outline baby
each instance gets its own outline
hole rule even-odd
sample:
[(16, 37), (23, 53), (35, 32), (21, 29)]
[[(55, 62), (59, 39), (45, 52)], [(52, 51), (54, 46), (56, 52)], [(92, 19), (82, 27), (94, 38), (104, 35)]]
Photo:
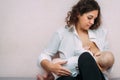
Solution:
[[(96, 61), (97, 64), (101, 71), (103, 71), (107, 70), (112, 67), (112, 66), (114, 62), (114, 57), (112, 53), (108, 51), (101, 51), (103, 52), (99, 52), (93, 56), (94, 55), (92, 55)], [(72, 69), (71, 68), (72, 65), (71, 60), (73, 62), (77, 61), (74, 59), (77, 59), (73, 57), (73, 58), (67, 60), (68, 64), (67, 62), (67, 65), (62, 65), (65, 67), (69, 69), (70, 67), (70, 70), (73, 70), (71, 71), (73, 76), (75, 75), (73, 71), (75, 71), (76, 68)], [(61, 62), (62, 61), (66, 61), (60, 58), (55, 58), (51, 61), (54, 63)], [(44, 73), (42, 77), (42, 75), (38, 76), (40, 79), (40, 80), (44, 80), (44, 77), (43, 76), (47, 76), (48, 74), (46, 71), (45, 74)], [(55, 78), (55, 79), (59, 77), (60, 76), (58, 76), (54, 74), (53, 74)], [(77, 66), (77, 63), (73, 64)], [(70, 61), (69, 62), (69, 60), (70, 60)]]
[[(55, 58), (52, 60), (52, 63), (56, 64), (55, 63), (58, 63), (58, 62), (64, 62), (64, 61), (67, 61), (67, 63), (63, 65), (62, 66), (70, 70), (71, 71), (71, 75), (74, 76), (74, 77), (77, 76), (78, 73), (78, 70), (77, 70), (77, 62), (78, 60), (77, 60), (78, 58), (75, 58), (80, 56), (75, 56), (68, 59)], [(40, 80), (45, 80), (44, 77), (46, 77), (47, 75), (51, 74), (51, 73), (48, 73), (44, 70), (44, 73), (41, 75), (36, 76), (40, 78)], [(53, 79), (53, 80), (56, 80), (59, 76), (56, 75), (56, 74), (52, 73), (53, 76), (54, 76), (55, 79)], [(72, 68), (71, 66), (73, 66)], [(48, 80), (48, 79), (45, 79)], [(38, 79), (39, 80), (39, 79)], [(52, 80), (52, 79), (51, 80)]]
[(95, 56), (97, 55), (94, 56), (97, 64), (101, 71), (104, 71), (110, 69), (114, 63), (114, 57), (112, 53), (108, 51), (104, 51), (97, 53), (101, 55)]

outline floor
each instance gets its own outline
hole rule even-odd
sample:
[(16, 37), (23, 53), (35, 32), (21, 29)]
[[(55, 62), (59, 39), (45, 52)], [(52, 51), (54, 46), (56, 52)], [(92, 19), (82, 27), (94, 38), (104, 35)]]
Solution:
[[(11, 77), (13, 78), (9, 77), (0, 77), (0, 80), (36, 80), (36, 78), (21, 78)], [(113, 80), (120, 80), (120, 78), (112, 78), (114, 79), (110, 79)]]
[(113, 78), (115, 79), (110, 79), (113, 80), (120, 80), (120, 78)]
[(0, 77), (0, 80), (36, 80), (36, 78), (22, 78), (10, 77)]

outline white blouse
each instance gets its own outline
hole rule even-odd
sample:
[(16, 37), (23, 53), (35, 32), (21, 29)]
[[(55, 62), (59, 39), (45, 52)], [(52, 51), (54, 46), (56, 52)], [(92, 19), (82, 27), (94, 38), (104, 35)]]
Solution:
[[(50, 61), (51, 61), (51, 57), (55, 55), (58, 52), (60, 52), (60, 58), (67, 60), (68, 60), (68, 63), (71, 69), (73, 69), (70, 71), (74, 74), (72, 75), (75, 76), (79, 73), (78, 72), (75, 67), (76, 67), (78, 62), (78, 58), (82, 53), (86, 51), (82, 46), (82, 43), (79, 36), (78, 35), (76, 30), (74, 26), (69, 28), (69, 27), (66, 26), (59, 29), (59, 30), (55, 32), (51, 40), (46, 48), (41, 52), (39, 57), (38, 59), (38, 63), (40, 66), (41, 61), (45, 59), (49, 60)], [(101, 27), (95, 30), (88, 30), (88, 33), (90, 41), (92, 41), (96, 44), (100, 51), (108, 50), (108, 48), (106, 40), (106, 32), (107, 34), (106, 30)]]

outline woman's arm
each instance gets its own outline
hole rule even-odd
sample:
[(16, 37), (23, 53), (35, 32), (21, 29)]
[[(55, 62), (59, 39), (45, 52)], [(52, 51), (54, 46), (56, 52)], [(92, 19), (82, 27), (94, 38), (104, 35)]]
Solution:
[(56, 31), (53, 36), (52, 37), (52, 38), (49, 43), (47, 47), (41, 52), (39, 56), (38, 61), (39, 66), (41, 66), (41, 62), (42, 60), (46, 60), (51, 61), (51, 57), (55, 55), (57, 53), (59, 46), (61, 40), (59, 35)]
[(47, 72), (51, 72), (55, 73), (55, 74), (60, 76), (63, 75), (70, 75), (71, 74), (69, 70), (64, 68), (65, 67), (62, 67), (63, 64), (67, 64), (66, 63), (65, 61), (53, 64), (51, 61), (51, 57), (55, 55), (57, 52), (58, 51), (61, 40), (60, 35), (57, 31), (53, 36), (50, 42), (45, 50), (41, 53), (39, 57), (39, 61), (38, 61), (40, 66), (42, 66)]
[(46, 60), (43, 60), (41, 63), (42, 67), (49, 73), (50, 72), (52, 72), (59, 76), (66, 76), (71, 75), (71, 72), (67, 69), (61, 66), (67, 63), (68, 62), (64, 61), (56, 63), (55, 64), (50, 61)]

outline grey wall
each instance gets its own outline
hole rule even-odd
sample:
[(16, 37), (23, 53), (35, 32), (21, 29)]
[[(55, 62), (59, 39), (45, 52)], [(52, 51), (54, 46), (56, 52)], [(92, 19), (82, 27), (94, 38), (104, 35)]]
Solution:
[[(79, 0), (0, 0), (0, 77), (35, 77), (38, 72), (39, 74), (39, 70), (36, 63), (37, 63), (37, 59), (40, 52), (46, 45), (50, 39), (53, 32), (64, 25), (65, 25), (65, 19), (67, 11), (71, 8), (71, 6), (77, 2)], [(119, 29), (120, 29), (119, 25), (120, 14), (119, 16), (120, 10), (119, 11), (120, 5), (119, 6), (120, 1), (118, 0), (98, 0), (101, 6), (102, 12), (103, 24), (102, 26), (108, 29), (108, 36), (110, 44), (111, 49), (114, 53), (116, 61), (114, 65), (111, 73), (113, 77), (119, 77), (120, 71), (119, 66), (120, 68), (119, 60), (120, 62), (120, 52), (119, 47), (120, 49), (119, 41), (120, 43), (120, 39), (119, 37), (120, 33)]]

